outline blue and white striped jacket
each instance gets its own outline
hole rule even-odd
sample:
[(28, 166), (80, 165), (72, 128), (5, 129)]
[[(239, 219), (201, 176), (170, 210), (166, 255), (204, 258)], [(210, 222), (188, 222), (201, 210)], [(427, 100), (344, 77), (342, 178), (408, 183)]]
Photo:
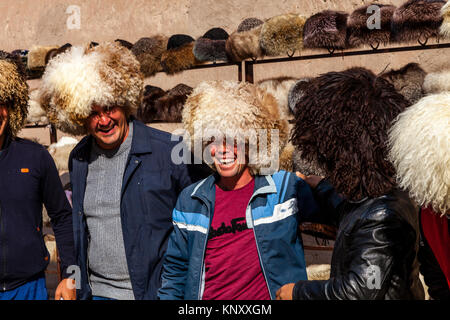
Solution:
[[(255, 176), (255, 188), (246, 211), (246, 218), (247, 226), (253, 229), (256, 241), (261, 266), (272, 300), (276, 292), (282, 285), (307, 279), (304, 255), (302, 243), (298, 233), (299, 217), (313, 215), (318, 209), (309, 186), (302, 180), (292, 173), (281, 171), (269, 176)], [(212, 175), (207, 178), (184, 189), (180, 195), (173, 213), (173, 219), (174, 229), (170, 236), (163, 266), (162, 285), (158, 292), (158, 298), (163, 299), (174, 299), (201, 300), (204, 287), (204, 259), (209, 230), (213, 214), (215, 198), (215, 183), (218, 176)]]

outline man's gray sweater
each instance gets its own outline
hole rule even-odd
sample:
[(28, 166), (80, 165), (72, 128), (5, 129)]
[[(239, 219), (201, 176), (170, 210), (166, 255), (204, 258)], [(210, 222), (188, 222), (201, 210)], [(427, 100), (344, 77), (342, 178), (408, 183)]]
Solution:
[(84, 208), (87, 220), (87, 225), (90, 237), (88, 249), (88, 256), (89, 278), (93, 295), (122, 300), (135, 300), (130, 280), (125, 252), (120, 213), (120, 205), (122, 182), (127, 159), (130, 151), (133, 133), (133, 125), (130, 121), (128, 136), (118, 149), (112, 150), (103, 150), (94, 141), (91, 150), (84, 203)]

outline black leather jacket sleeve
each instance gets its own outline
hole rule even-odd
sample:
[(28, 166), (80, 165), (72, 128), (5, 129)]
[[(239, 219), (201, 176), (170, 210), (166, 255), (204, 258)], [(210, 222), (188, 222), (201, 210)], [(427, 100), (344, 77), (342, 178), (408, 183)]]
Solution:
[(336, 275), (332, 274), (330, 280), (300, 281), (295, 285), (293, 292), (293, 299), (302, 300), (369, 299), (382, 299), (388, 289), (394, 264), (394, 259), (400, 259), (405, 255), (401, 252), (404, 247), (403, 242), (408, 241), (415, 242), (415, 233), (412, 228), (387, 209), (375, 208), (372, 212), (364, 212), (359, 220), (355, 222), (350, 234), (343, 234), (346, 252), (342, 254), (341, 259), (345, 259), (346, 271)]

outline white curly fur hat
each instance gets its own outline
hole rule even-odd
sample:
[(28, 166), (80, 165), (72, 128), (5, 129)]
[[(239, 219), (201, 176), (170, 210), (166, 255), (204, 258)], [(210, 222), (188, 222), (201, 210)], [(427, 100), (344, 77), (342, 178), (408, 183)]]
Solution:
[(399, 186), (409, 191), (412, 198), (421, 206), (427, 206), (431, 205), (434, 211), (442, 214), (449, 213), (450, 207), (450, 92), (426, 96), (414, 105), (408, 108), (397, 118), (389, 132), (389, 158), (396, 170)]
[(47, 113), (49, 120), (61, 131), (74, 135), (81, 135), (86, 134), (84, 123), (90, 114), (93, 103), (103, 106), (119, 106), (123, 108), (127, 116), (135, 113), (140, 104), (143, 92), (143, 76), (140, 71), (140, 65), (130, 50), (114, 42), (106, 42), (94, 47), (73, 47), (69, 50), (59, 55), (50, 61), (42, 78), (42, 84), (39, 94), (39, 101), (42, 107)]
[[(184, 127), (189, 136), (185, 135), (185, 141), (191, 141), (191, 149), (201, 145), (203, 150), (210, 139), (203, 134), (208, 131), (218, 133), (225, 137), (231, 136), (246, 142), (251, 147), (261, 148), (261, 130), (266, 130), (267, 136), (267, 152), (262, 152), (250, 161), (248, 165), (252, 173), (256, 175), (270, 174), (279, 169), (278, 167), (269, 172), (272, 168), (268, 169), (276, 158), (281, 162), (284, 161), (279, 157), (288, 139), (288, 121), (280, 118), (276, 99), (269, 93), (253, 84), (231, 81), (212, 81), (202, 83), (196, 87), (185, 103), (182, 115)], [(274, 138), (270, 129), (278, 130), (278, 150), (273, 143)], [(214, 166), (210, 165), (214, 170)]]

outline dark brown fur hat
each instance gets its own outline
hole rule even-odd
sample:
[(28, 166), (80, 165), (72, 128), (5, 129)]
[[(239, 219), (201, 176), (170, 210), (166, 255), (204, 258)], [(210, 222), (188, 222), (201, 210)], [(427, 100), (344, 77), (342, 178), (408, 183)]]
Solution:
[(263, 24), (264, 22), (261, 20), (257, 18), (253, 18), (253, 17), (251, 18), (247, 18), (242, 21), (239, 25), (237, 31), (240, 32), (247, 31), (259, 26)]
[(441, 8), (446, 4), (446, 0), (410, 0), (394, 11), (391, 28), (392, 26), (393, 39), (397, 42), (414, 42), (419, 40), (423, 43), (429, 38), (434, 37), (439, 35), (439, 29), (443, 20), (441, 13)]
[(365, 45), (370, 45), (377, 48), (380, 43), (385, 45), (389, 43), (391, 39), (391, 25), (392, 17), (397, 7), (391, 5), (375, 4), (371, 4), (380, 7), (381, 22), (380, 29), (369, 29), (368, 24), (368, 18), (374, 14), (373, 12), (368, 13), (369, 5), (358, 8), (350, 15), (347, 21), (348, 35), (348, 43), (350, 47), (357, 47)]
[(161, 58), (166, 49), (168, 41), (168, 37), (158, 35), (151, 37), (145, 37), (138, 40), (133, 46), (131, 50), (136, 57), (139, 62), (141, 67), (141, 71), (145, 77), (150, 77), (162, 70), (161, 63)]
[(195, 41), (191, 36), (178, 34), (170, 37), (167, 46), (167, 50), (162, 54), (161, 59), (161, 65), (163, 69), (166, 73), (170, 75), (178, 73), (190, 68), (201, 63), (195, 56), (193, 52)]
[(200, 61), (228, 61), (226, 50), (225, 51), (226, 41), (229, 36), (227, 32), (220, 28), (213, 28), (208, 31), (200, 38), (196, 40), (193, 51), (195, 57)]
[(144, 102), (138, 113), (138, 118), (145, 123), (158, 122), (181, 122), (181, 113), (188, 95), (192, 92), (192, 88), (184, 84), (180, 84), (165, 93), (161, 88), (153, 87), (145, 88), (148, 94), (144, 96)]
[(414, 104), (424, 96), (424, 92), (423, 87), (424, 81), (427, 74), (417, 63), (410, 63), (397, 70), (393, 70), (383, 73), (381, 77), (389, 81), (395, 88), (399, 93), (403, 95), (410, 105)]
[(388, 130), (393, 120), (407, 107), (408, 103), (387, 80), (378, 77), (368, 70), (361, 68), (354, 68), (341, 72), (330, 72), (313, 79), (305, 89), (305, 96), (299, 102), (296, 109), (296, 119), (292, 139), (293, 144), (301, 150), (303, 159), (311, 163), (317, 163), (318, 167), (325, 172), (327, 177), (337, 190), (350, 200), (360, 200), (365, 197), (378, 197), (391, 191), (395, 187), (394, 169), (387, 159), (386, 144), (388, 140)]
[(347, 13), (327, 10), (316, 14), (307, 19), (303, 31), (303, 44), (305, 48), (316, 48), (339, 49), (343, 49), (346, 47), (347, 29)]

